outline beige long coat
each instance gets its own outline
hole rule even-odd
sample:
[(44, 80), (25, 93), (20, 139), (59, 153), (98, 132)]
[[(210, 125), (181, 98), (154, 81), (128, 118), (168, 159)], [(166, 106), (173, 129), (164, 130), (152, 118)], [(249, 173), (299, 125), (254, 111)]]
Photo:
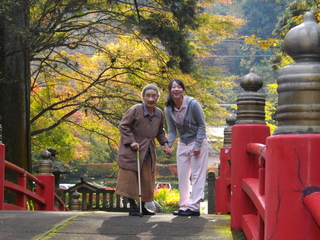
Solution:
[(156, 154), (155, 147), (155, 137), (161, 145), (168, 141), (165, 135), (164, 124), (164, 114), (160, 109), (156, 107), (158, 117), (155, 116), (151, 122), (149, 121), (148, 116), (144, 116), (142, 104), (137, 104), (128, 109), (124, 116), (119, 125), (121, 136), (119, 146), (118, 155), (118, 159), (117, 163), (121, 168), (134, 171), (137, 171), (137, 152), (130, 147), (131, 143), (135, 142), (139, 143), (140, 149), (140, 169), (142, 169), (142, 165), (146, 155), (148, 147), (150, 147), (150, 150), (152, 162), (152, 171), (156, 170), (155, 169)]

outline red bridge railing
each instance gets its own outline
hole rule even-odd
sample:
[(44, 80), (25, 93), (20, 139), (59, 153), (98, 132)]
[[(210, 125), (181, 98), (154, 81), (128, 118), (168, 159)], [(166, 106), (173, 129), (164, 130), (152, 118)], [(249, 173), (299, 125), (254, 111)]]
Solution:
[(238, 95), (236, 120), (230, 130), (225, 132), (225, 139), (230, 139), (220, 151), (220, 175), (216, 182), (216, 212), (221, 214), (230, 213), (231, 217), (230, 226), (232, 230), (244, 232), (247, 239), (270, 240), (283, 240), (320, 239), (320, 160), (320, 64), (320, 27), (312, 13), (308, 12), (304, 15), (304, 22), (289, 31), (284, 40), (284, 48), (286, 52), (295, 62), (280, 70), (277, 82), (278, 102), (275, 117), (278, 125), (270, 137), (270, 130), (265, 121), (264, 114), (265, 98), (263, 93), (257, 93), (263, 84), (262, 79), (251, 71), (241, 79), (240, 85), (246, 91)]
[(250, 199), (250, 204), (252, 204), (256, 210), (255, 214), (242, 215), (242, 228), (244, 232), (248, 239), (263, 239), (264, 234), (265, 220), (265, 170), (266, 150), (265, 145), (257, 143), (251, 143), (247, 145), (246, 151), (251, 155), (252, 161), (256, 162), (259, 166), (258, 173), (258, 178), (246, 178), (242, 179), (242, 189), (247, 195)]
[[(58, 211), (67, 211), (69, 210), (63, 201), (55, 194), (54, 185), (54, 176), (50, 173), (43, 173), (39, 175), (35, 176), (21, 168), (5, 160), (5, 148), (4, 144), (0, 144), (0, 210), (30, 210), (30, 205), (28, 208), (28, 200), (32, 202), (35, 206), (35, 210)], [(17, 174), (17, 184), (6, 180), (5, 175), (5, 169), (9, 169)], [(14, 204), (5, 202), (5, 192), (8, 191), (15, 193), (16, 197)], [(30, 190), (27, 188), (28, 182), (32, 187), (32, 183), (36, 183), (36, 191)]]
[[(319, 174), (320, 164), (319, 160), (320, 142), (320, 134), (314, 134), (267, 136), (268, 126), (253, 124), (233, 125), (232, 137), (233, 147), (225, 147), (221, 149), (220, 162), (220, 175), (216, 182), (216, 214), (231, 214), (230, 228), (236, 231), (242, 231), (247, 239), (274, 240), (290, 239), (294, 240), (307, 239), (320, 239), (320, 178)], [(261, 136), (265, 136), (265, 141), (260, 139), (260, 143), (251, 143), (250, 138), (254, 141)], [(234, 142), (238, 142), (238, 148)]]

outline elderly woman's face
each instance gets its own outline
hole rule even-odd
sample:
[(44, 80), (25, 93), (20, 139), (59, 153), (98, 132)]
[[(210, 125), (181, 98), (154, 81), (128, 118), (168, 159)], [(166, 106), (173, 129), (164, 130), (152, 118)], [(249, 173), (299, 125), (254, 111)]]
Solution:
[(158, 94), (158, 92), (154, 90), (153, 90), (150, 89), (145, 91), (143, 96), (143, 100), (147, 107), (152, 108), (150, 107), (155, 107), (159, 97)]

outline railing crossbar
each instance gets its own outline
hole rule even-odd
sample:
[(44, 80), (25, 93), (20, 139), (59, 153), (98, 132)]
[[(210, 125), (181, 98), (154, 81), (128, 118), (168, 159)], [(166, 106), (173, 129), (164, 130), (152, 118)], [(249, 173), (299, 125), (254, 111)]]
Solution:
[(258, 156), (263, 157), (261, 158), (266, 159), (266, 145), (258, 143), (251, 143), (247, 145), (246, 150), (248, 153)]
[(242, 188), (247, 194), (250, 198), (257, 210), (262, 219), (265, 220), (265, 197), (260, 195), (259, 190), (259, 180), (254, 178), (248, 178), (242, 180)]
[(14, 183), (7, 181), (5, 181), (5, 189), (7, 189), (13, 192), (20, 193), (22, 193), (27, 196), (27, 198), (31, 200), (40, 205), (44, 205), (45, 203), (45, 199), (37, 195), (33, 192)]
[(5, 160), (5, 167), (20, 174), (26, 174), (26, 178), (31, 181), (35, 182), (35, 183), (43, 188), (44, 187), (46, 186), (36, 177), (30, 173), (19, 167), (13, 164), (12, 163)]

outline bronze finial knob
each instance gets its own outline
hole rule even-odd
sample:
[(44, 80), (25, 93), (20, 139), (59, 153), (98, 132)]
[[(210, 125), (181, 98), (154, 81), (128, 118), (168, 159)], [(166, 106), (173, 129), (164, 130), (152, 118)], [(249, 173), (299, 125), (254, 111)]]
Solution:
[(319, 43), (320, 35), (320, 28), (316, 21), (314, 14), (310, 12), (306, 12), (303, 18), (304, 22), (297, 26), (291, 29), (287, 34), (284, 39), (284, 48), (286, 53), (290, 56), (296, 61), (305, 60), (309, 60), (313, 58), (319, 59), (320, 55), (320, 41)]
[(232, 126), (236, 123), (237, 117), (236, 115), (233, 111), (231, 115), (229, 115), (226, 119), (226, 123), (230, 126)]
[(252, 91), (257, 92), (263, 85), (263, 81), (261, 77), (254, 73), (254, 70), (251, 68), (248, 74), (242, 77), (242, 78), (240, 82), (240, 86), (246, 91)]
[(232, 126), (236, 123), (237, 117), (234, 112), (226, 118), (226, 121), (228, 125), (224, 130), (224, 147), (232, 146), (231, 145), (232, 130)]
[(241, 87), (246, 91), (238, 95), (237, 102), (237, 117), (236, 124), (265, 124), (265, 114), (264, 110), (265, 104), (265, 94), (256, 92), (263, 86), (263, 80), (258, 75), (253, 72), (252, 68), (247, 75), (243, 76), (240, 83)]

